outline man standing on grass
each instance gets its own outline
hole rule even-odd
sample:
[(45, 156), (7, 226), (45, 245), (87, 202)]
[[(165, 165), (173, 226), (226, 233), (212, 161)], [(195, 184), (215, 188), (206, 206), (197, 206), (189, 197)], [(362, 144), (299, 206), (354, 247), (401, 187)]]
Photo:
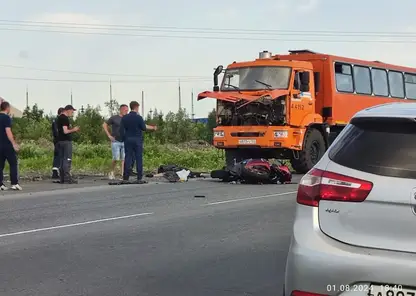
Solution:
[[(112, 180), (116, 178), (114, 173), (117, 163), (120, 162), (121, 166), (121, 175), (124, 171), (124, 163), (125, 157), (124, 144), (122, 139), (120, 135), (120, 125), (122, 117), (128, 113), (128, 105), (122, 104), (119, 109), (119, 114), (110, 117), (107, 121), (103, 123), (103, 128), (106, 134), (111, 141), (112, 157), (112, 170), (109, 175), (109, 178)], [(110, 134), (109, 127), (111, 125), (111, 132)]]
[(4, 169), (6, 160), (9, 164), (10, 172), (11, 190), (22, 190), (22, 187), (18, 183), (18, 169), (17, 152), (19, 151), (19, 147), (15, 141), (11, 128), (12, 121), (10, 115), (10, 104), (2, 99), (0, 106), (0, 190), (6, 190), (9, 188), (4, 185)]
[(64, 109), (62, 113), (58, 116), (57, 120), (58, 138), (57, 136), (59, 150), (60, 168), (60, 183), (62, 184), (66, 183), (71, 184), (77, 184), (78, 182), (72, 178), (71, 172), (72, 164), (72, 133), (78, 132), (81, 129), (78, 127), (71, 127), (69, 117), (72, 117), (74, 112), (76, 109), (71, 105), (67, 105)]
[(59, 173), (60, 161), (59, 156), (58, 137), (58, 133), (57, 120), (58, 118), (64, 110), (61, 106), (58, 110), (57, 114), (57, 118), (55, 118), (52, 122), (52, 135), (54, 146), (53, 164), (52, 173), (52, 179), (59, 179)]
[(146, 125), (142, 117), (138, 112), (140, 104), (136, 101), (132, 101), (130, 104), (130, 113), (122, 117), (121, 122), (120, 130), (120, 134), (123, 140), (125, 149), (125, 154), (126, 160), (124, 168), (123, 179), (124, 182), (128, 182), (130, 173), (131, 164), (134, 158), (136, 162), (136, 166), (137, 180), (138, 183), (143, 183), (142, 179), (143, 177), (143, 132), (147, 130), (157, 130), (157, 126), (152, 126)]

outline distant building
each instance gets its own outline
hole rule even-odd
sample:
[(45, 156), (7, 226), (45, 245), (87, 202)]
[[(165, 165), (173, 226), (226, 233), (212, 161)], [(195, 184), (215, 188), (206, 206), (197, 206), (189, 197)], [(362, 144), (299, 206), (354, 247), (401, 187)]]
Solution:
[(198, 123), (208, 124), (208, 118), (196, 118), (192, 119), (193, 122)]
[[(19, 118), (23, 117), (23, 112), (16, 108), (12, 106), (11, 105), (11, 109), (10, 113), (12, 114), (9, 114), (13, 117)], [(4, 101), (5, 101), (1, 96), (0, 99), (0, 104)]]

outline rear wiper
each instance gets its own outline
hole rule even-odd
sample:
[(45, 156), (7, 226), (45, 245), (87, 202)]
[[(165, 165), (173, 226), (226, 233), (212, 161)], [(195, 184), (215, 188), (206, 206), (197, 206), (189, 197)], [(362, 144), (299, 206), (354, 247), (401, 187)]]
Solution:
[(272, 89), (272, 85), (266, 83), (258, 80), (255, 80), (255, 82), (259, 83), (265, 86), (269, 89)]
[(230, 87), (236, 90), (240, 93), (241, 93), (240, 89), (238, 89), (240, 88), (231, 84), (224, 84), (224, 86), (229, 87)]

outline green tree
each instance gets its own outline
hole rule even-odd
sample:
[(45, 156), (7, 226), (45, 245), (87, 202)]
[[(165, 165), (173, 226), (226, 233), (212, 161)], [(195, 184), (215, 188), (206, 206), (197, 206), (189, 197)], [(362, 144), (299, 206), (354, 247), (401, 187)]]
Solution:
[(106, 141), (107, 139), (103, 131), (102, 126), (104, 119), (100, 112), (100, 107), (93, 107), (87, 104), (87, 108), (83, 111), (85, 112), (79, 114), (74, 121), (74, 125), (80, 127), (80, 131), (74, 134), (74, 141), (81, 142), (96, 144)]
[(115, 99), (110, 99), (110, 100), (104, 103), (104, 104), (107, 109), (109, 117), (110, 117), (119, 113), (119, 109), (120, 105), (118, 101)]

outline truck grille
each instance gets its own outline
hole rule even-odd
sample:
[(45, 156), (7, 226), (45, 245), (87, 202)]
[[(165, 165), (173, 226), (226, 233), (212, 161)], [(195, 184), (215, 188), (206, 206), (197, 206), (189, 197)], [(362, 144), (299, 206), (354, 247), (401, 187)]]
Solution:
[(234, 132), (230, 134), (232, 135), (230, 136), (235, 137), (263, 137), (265, 136), (265, 132)]

